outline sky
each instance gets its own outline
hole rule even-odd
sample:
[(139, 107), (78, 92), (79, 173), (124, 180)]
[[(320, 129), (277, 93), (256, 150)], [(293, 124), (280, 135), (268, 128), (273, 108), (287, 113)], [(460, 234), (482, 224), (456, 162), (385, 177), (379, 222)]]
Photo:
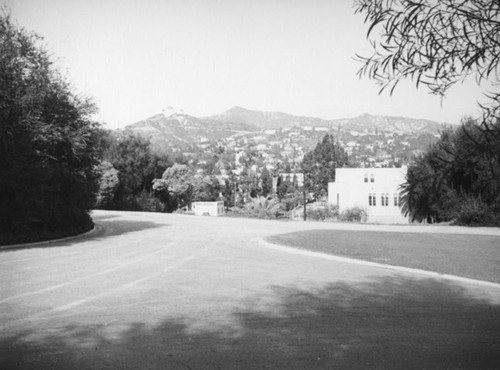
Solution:
[(72, 84), (75, 93), (92, 97), (99, 110), (94, 118), (110, 128), (117, 128), (152, 116), (171, 106), (188, 114), (199, 117), (217, 114), (237, 105), (248, 109), (285, 112), (290, 114), (332, 119), (355, 117), (363, 113), (418, 118), (458, 124), (463, 116), (479, 116), (477, 101), (484, 101), (481, 90), (473, 80), (454, 86), (443, 100), (421, 88), (417, 89), (410, 81), (400, 84), (391, 97), (388, 93), (379, 94), (379, 87), (367, 77), (358, 78), (357, 72), (362, 65), (354, 59), (357, 54), (368, 56), (371, 52), (363, 15), (354, 14), (353, 0), (0, 0), (1, 4), (6, 5), (17, 24), (44, 37), (44, 45), (52, 54), (58, 68)]

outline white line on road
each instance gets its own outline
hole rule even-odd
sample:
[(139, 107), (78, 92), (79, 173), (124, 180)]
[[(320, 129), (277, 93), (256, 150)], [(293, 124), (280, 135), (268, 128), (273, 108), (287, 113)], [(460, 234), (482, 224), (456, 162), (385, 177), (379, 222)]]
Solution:
[[(111, 295), (122, 290), (124, 290), (156, 277), (164, 273), (175, 269), (194, 259), (214, 245), (219, 242), (220, 234), (218, 231), (216, 237), (198, 251), (184, 258), (173, 264), (159, 270), (154, 273), (147, 275), (128, 283), (113, 288), (101, 293), (78, 300), (59, 306), (48, 309), (29, 316), (13, 320), (7, 324), (0, 327), (0, 331), (6, 329), (15, 325), (27, 321), (50, 319), (45, 314), (52, 312), (57, 312), (66, 311), (99, 298)], [(174, 243), (177, 238), (176, 238), (168, 243), (170, 245)], [(158, 251), (146, 255), (149, 256), (158, 253)], [(92, 275), (94, 276), (99, 275), (103, 272)]]
[(152, 274), (143, 277), (133, 281), (119, 286), (101, 293), (72, 302), (68, 304), (53, 308), (49, 311), (63, 311), (68, 310), (72, 308), (89, 302), (102, 297), (106, 296), (111, 295), (122, 290), (125, 290), (146, 281), (158, 276), (161, 274), (174, 269), (195, 258), (197, 254), (194, 254), (179, 261), (175, 263)]
[(34, 295), (50, 291), (93, 278), (102, 275), (115, 271), (147, 259), (152, 256), (160, 253), (165, 251), (164, 247), (145, 255), (141, 253), (142, 257), (134, 260), (125, 262), (114, 267), (92, 274), (69, 281), (51, 286), (41, 289), (29, 292), (24, 293), (6, 298), (0, 300), (0, 304), (32, 295)]

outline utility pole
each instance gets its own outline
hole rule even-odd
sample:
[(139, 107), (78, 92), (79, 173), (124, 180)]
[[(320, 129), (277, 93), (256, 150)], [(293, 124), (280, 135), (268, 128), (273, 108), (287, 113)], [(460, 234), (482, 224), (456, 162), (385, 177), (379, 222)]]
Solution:
[(306, 175), (304, 170), (303, 173), (303, 220), (306, 221)]
[(234, 207), (236, 207), (237, 191), (237, 182), (235, 182), (234, 185)]
[(304, 185), (303, 190), (303, 201), (304, 205), (303, 214), (303, 220), (306, 221), (306, 189)]

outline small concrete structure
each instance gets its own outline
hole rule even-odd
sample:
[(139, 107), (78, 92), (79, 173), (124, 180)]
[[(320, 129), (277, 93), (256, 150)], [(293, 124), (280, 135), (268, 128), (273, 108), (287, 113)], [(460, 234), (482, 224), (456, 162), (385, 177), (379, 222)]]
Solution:
[(192, 210), (195, 215), (202, 216), (218, 216), (224, 213), (224, 201), (217, 201), (207, 202), (199, 201), (192, 203)]
[(328, 183), (328, 202), (339, 206), (339, 213), (349, 208), (358, 207), (365, 209), (368, 213), (368, 222), (391, 224), (406, 224), (410, 221), (401, 213), (400, 204), (400, 185), (404, 183), (407, 170), (406, 165), (401, 168), (336, 168), (336, 181)]

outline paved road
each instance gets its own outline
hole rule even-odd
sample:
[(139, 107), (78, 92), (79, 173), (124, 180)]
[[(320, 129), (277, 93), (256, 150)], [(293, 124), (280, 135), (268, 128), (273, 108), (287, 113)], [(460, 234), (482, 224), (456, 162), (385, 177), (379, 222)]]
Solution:
[[(356, 231), (360, 226), (200, 217), (159, 214), (107, 212), (99, 211), (93, 215), (101, 230), (87, 238), (25, 248), (0, 251), (0, 369), (53, 369), (88, 368), (234, 369), (395, 368), (500, 368), (500, 288), (437, 278), (388, 269), (302, 255), (262, 247), (255, 239), (280, 233), (321, 228), (347, 228)], [(388, 227), (366, 226), (387, 231), (402, 231), (496, 233), (495, 229)]]

